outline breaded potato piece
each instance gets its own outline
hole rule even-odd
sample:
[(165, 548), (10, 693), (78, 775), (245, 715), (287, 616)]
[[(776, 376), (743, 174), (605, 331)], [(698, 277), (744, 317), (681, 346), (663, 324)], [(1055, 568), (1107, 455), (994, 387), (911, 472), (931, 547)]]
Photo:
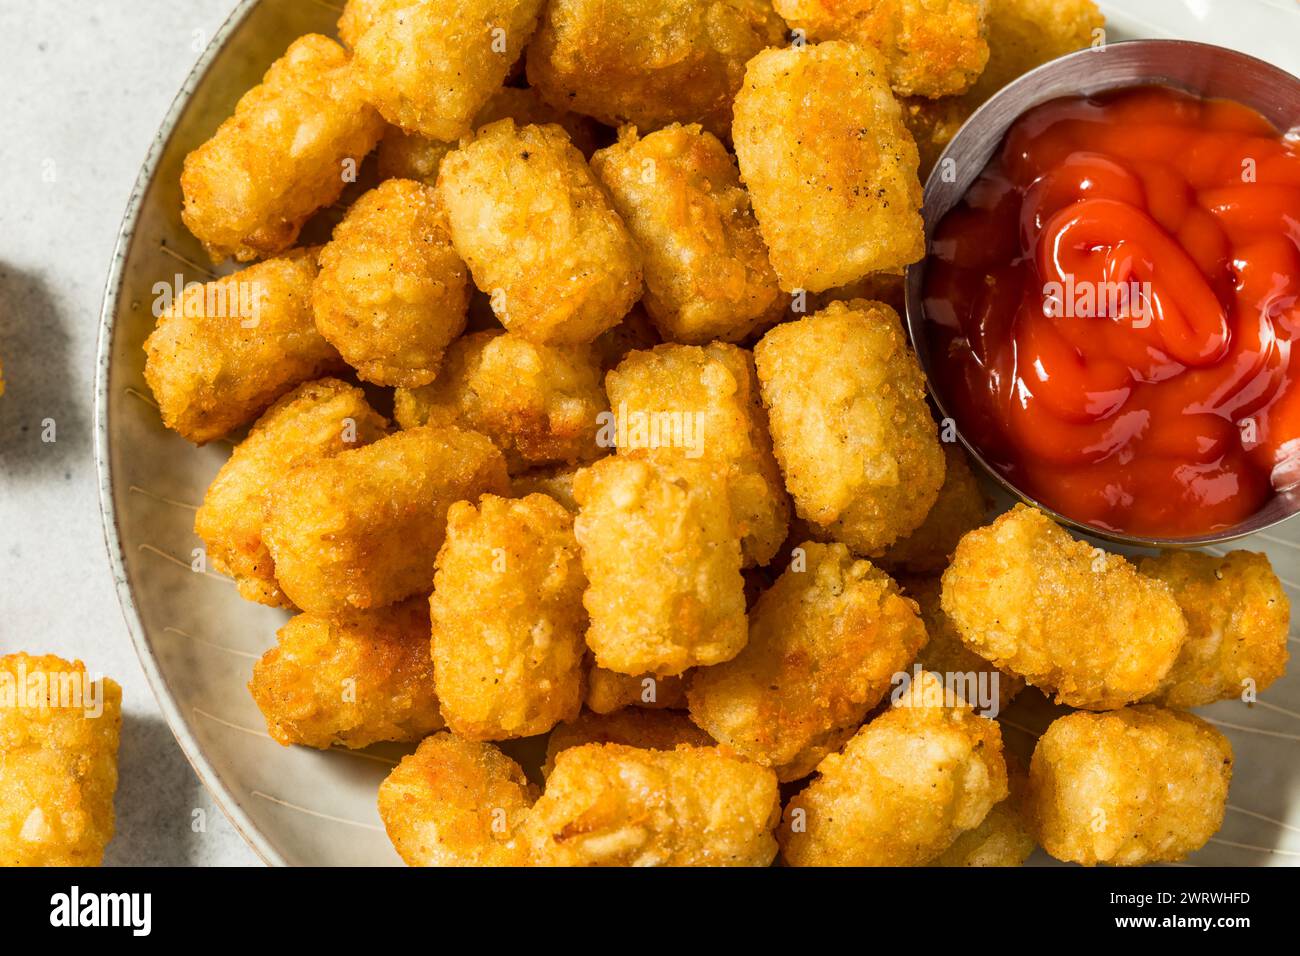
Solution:
[(795, 0), (773, 0), (777, 11), (792, 28), (805, 31), (807, 38), (817, 40), (843, 40), (880, 50), (887, 65), (889, 82), (895, 94), (937, 97), (959, 94), (970, 88), (984, 68), (989, 56), (985, 22), (987, 0)]
[(417, 0), (347, 0), (337, 26), (338, 35), (342, 43), (349, 49), (354, 48), (358, 40), (381, 18), (392, 12), (412, 6)]
[(753, 349), (762, 397), (768, 412), (775, 453), (798, 514), (863, 556), (872, 556), (919, 528), (934, 505), (945, 477), (945, 463), (936, 428), (925, 401), (923, 373), (907, 344), (897, 313), (882, 303), (857, 300), (833, 304), (810, 317), (776, 326)]
[(575, 495), (581, 508), (574, 525), (588, 582), (583, 602), (591, 618), (586, 640), (599, 666), (630, 675), (652, 673), (672, 677), (694, 666), (718, 664), (739, 654), (747, 639), (740, 542), (728, 503), (725, 479), (709, 464), (693, 461), (672, 462), (620, 455), (602, 459), (575, 476)]
[(905, 276), (901, 274), (885, 273), (871, 273), (843, 285), (805, 296), (803, 312), (812, 314), (834, 303), (862, 299), (884, 303), (892, 308), (901, 316), (905, 315)]
[(651, 674), (627, 675), (594, 665), (588, 672), (585, 704), (588, 709), (598, 715), (612, 714), (625, 708), (648, 709), (686, 709), (686, 675), (659, 677)]
[(1233, 767), (1232, 745), (1215, 728), (1191, 714), (1141, 704), (1106, 713), (1073, 713), (1055, 720), (1038, 741), (1030, 764), (1029, 803), (1035, 836), (1046, 851), (1057, 859), (1085, 864), (1137, 865), (1181, 860), (1204, 845), (1222, 824)]
[(920, 526), (910, 534), (895, 542), (879, 556), (878, 563), (889, 571), (919, 574), (938, 572), (945, 568), (960, 539), (967, 533), (983, 525), (991, 504), (972, 471), (966, 454), (956, 442), (945, 442), (941, 444), (945, 460), (944, 480), (934, 504)]
[(1036, 845), (1028, 824), (1028, 775), (1021, 765), (1009, 754), (1004, 754), (1007, 766), (1009, 796), (991, 809), (980, 825), (959, 835), (950, 847), (927, 865), (940, 867), (1019, 867), (1029, 858)]
[(400, 127), (389, 125), (376, 150), (377, 174), (381, 180), (406, 179), (422, 183), (430, 187), (436, 186), (441, 160), (456, 147), (457, 143), (433, 139), (404, 131)]
[(967, 706), (934, 706), (944, 691), (932, 674), (913, 681), (896, 705), (860, 729), (841, 753), (828, 755), (820, 764), (813, 782), (788, 802), (778, 834), (783, 861), (792, 866), (920, 866), (947, 850), (962, 833), (975, 829), (1009, 793), (1000, 730), (996, 722), (975, 715)]
[(446, 731), (426, 738), (414, 753), (405, 757), (380, 785), (378, 799), (379, 813), (389, 837), (401, 858), (410, 866), (520, 866), (528, 863), (527, 851), (519, 838), (519, 829), (538, 795), (538, 788), (528, 782), (521, 767), (492, 744), (464, 740)]
[(642, 304), (638, 302), (624, 317), (621, 322), (600, 335), (591, 343), (603, 373), (615, 368), (631, 351), (646, 351), (662, 343), (662, 338), (649, 319)]
[(166, 425), (197, 445), (205, 444), (256, 418), (272, 403), (300, 383), (341, 369), (343, 364), (334, 348), (316, 331), (311, 310), (311, 287), (317, 271), (314, 253), (305, 252), (256, 264), (226, 278), (187, 287), (181, 299), (163, 311), (145, 344), (146, 360), (144, 374)]
[(646, 351), (633, 351), (606, 378), (606, 387), (618, 427), (611, 436), (622, 455), (630, 453), (667, 462), (697, 460), (713, 464), (725, 477), (733, 518), (741, 540), (744, 566), (767, 565), (786, 536), (791, 506), (771, 446), (765, 413), (758, 400), (758, 385), (751, 354), (746, 350), (721, 342), (702, 347), (668, 344)]
[(356, 750), (381, 741), (418, 741), (444, 726), (434, 685), (434, 664), (429, 655), (430, 624), (426, 600), (418, 596), (388, 607), (326, 615), (307, 613), (296, 615), (277, 632), (277, 644), (256, 661), (248, 688), (266, 720), (270, 736), (284, 746), (296, 744), (322, 749), (338, 746)]
[(648, 750), (673, 751), (680, 745), (695, 747), (712, 747), (714, 742), (707, 733), (697, 727), (683, 714), (666, 711), (630, 709), (603, 715), (584, 711), (574, 719), (556, 726), (548, 740), (545, 763), (542, 769), (543, 776), (549, 776), (559, 753), (574, 746), (614, 743)]
[(261, 537), (271, 486), (297, 465), (371, 443), (388, 433), (388, 422), (370, 407), (362, 390), (331, 377), (303, 384), (280, 399), (253, 425), (247, 437), (239, 443), (206, 492), (195, 519), (194, 531), (203, 541), (212, 568), (235, 579), (242, 598), (273, 606), (291, 606), (276, 582), (274, 563)]
[(374, 148), (385, 128), (379, 115), (363, 101), (343, 48), (326, 37), (312, 34), (298, 38), (270, 68), (261, 82), (239, 100), (234, 114), (219, 127), (213, 137), (186, 157), (181, 178), (184, 223), (216, 262), (232, 256), (241, 262), (279, 254), (294, 244), (304, 223), (315, 211), (335, 203), (363, 158)]
[(576, 717), (582, 705), (586, 618), (581, 598), (586, 584), (570, 511), (550, 497), (538, 493), (519, 500), (487, 495), (476, 506), (467, 500), (455, 503), (448, 512), (446, 538), (438, 556), (430, 607), (433, 626), (432, 653), (443, 716), (451, 730), (465, 739), (496, 740), (542, 734), (560, 722)]
[(1016, 675), (1069, 706), (1093, 710), (1115, 709), (1153, 693), (1167, 677), (1188, 635), (1187, 624), (1168, 586), (1140, 574), (1125, 558), (1074, 539), (1040, 511), (1019, 504), (988, 527), (968, 533), (959, 544), (942, 582), (942, 606), (968, 648), (1000, 669)]
[(19, 653), (0, 657), (0, 867), (98, 866), (114, 833), (114, 794), (118, 780), (118, 749), (121, 724), (121, 688), (109, 678), (92, 681), (81, 661), (69, 662), (51, 655), (37, 656)]
[(470, 132), (473, 119), (503, 82), (535, 29), (541, 0), (413, 0), (396, 9), (377, 10), (367, 23), (356, 17), (361, 33), (354, 37), (354, 66), (357, 84), (365, 97), (389, 123), (432, 139), (452, 141)]
[(987, 0), (986, 26), (990, 55), (986, 66), (969, 95), (979, 104), (1015, 79), (1038, 66), (1071, 52), (1088, 47), (1104, 38), (1105, 19), (1094, 0)]
[(1168, 551), (1156, 557), (1138, 558), (1138, 572), (1168, 585), (1188, 624), (1188, 637), (1173, 667), (1147, 702), (1178, 708), (1196, 707), (1227, 699), (1252, 697), (1284, 675), (1289, 656), (1287, 642), (1290, 623), (1290, 603), (1281, 584), (1265, 554), (1236, 550), (1222, 557), (1189, 551)]
[(527, 54), (527, 81), (555, 106), (582, 113), (615, 127), (630, 123), (653, 130), (674, 122), (698, 123), (717, 136), (726, 137), (730, 131), (732, 101), (741, 85), (746, 62), (764, 48), (785, 42), (786, 27), (767, 0), (620, 0), (614, 4), (595, 0), (552, 0), (543, 12), (542, 22)]
[(904, 597), (893, 580), (864, 560), (855, 560), (844, 545), (805, 542), (795, 561), (760, 598), (749, 616), (750, 632), (747, 646), (733, 660), (695, 672), (687, 693), (691, 720), (739, 755), (775, 770), (780, 781), (796, 780), (810, 773), (818, 763), (860, 725), (868, 713), (888, 692), (895, 676), (912, 661), (928, 637), (913, 602)]
[(917, 150), (886, 80), (886, 67), (878, 50), (832, 40), (800, 49), (767, 49), (747, 64), (744, 85), (735, 100), (732, 133), (739, 167), (782, 289), (817, 292), (847, 283), (873, 272), (898, 272), (925, 254)]
[(919, 159), (918, 177), (923, 187), (944, 151), (965, 122), (981, 102), (973, 92), (964, 96), (933, 99), (922, 97), (907, 97), (900, 100), (903, 121), (917, 146)]
[(635, 125), (621, 129), (618, 142), (594, 154), (591, 167), (610, 192), (616, 210), (627, 225), (644, 256), (645, 284), (644, 306), (665, 340), (700, 345), (717, 340), (735, 342), (745, 338), (759, 323), (777, 321), (788, 300), (781, 293), (733, 158), (717, 138), (697, 125), (673, 125), (638, 138)]
[(511, 476), (511, 495), (516, 498), (523, 498), (535, 493), (545, 494), (552, 498), (574, 514), (579, 510), (573, 490), (575, 476), (580, 467), (575, 465), (531, 470)]
[(506, 493), (509, 484), (502, 455), (485, 436), (449, 425), (405, 430), (361, 448), (298, 466), (272, 488), (263, 534), (284, 593), (301, 609), (323, 613), (381, 607), (418, 593), (427, 593), (432, 582), (436, 556), (444, 538), (447, 511), (454, 502), (487, 492)]
[(319, 271), (313, 286), (312, 299), (316, 327), (364, 380), (381, 385), (413, 387), (431, 383), (439, 370), (446, 347), (464, 330), (470, 293), (468, 271), (451, 244), (445, 215), (432, 188), (411, 180), (386, 180), (354, 203), (320, 254)]
[(557, 755), (543, 794), (526, 819), (523, 829), (535, 864), (551, 866), (767, 866), (776, 854), (772, 832), (780, 813), (776, 778), (770, 770), (722, 753), (716, 748), (682, 746), (668, 752), (613, 744), (593, 743), (564, 749)]
[(480, 129), (474, 139), (443, 159), (437, 187), (447, 209), (454, 246), (470, 267), (476, 285), (491, 297), (493, 311), (507, 329), (541, 344), (577, 344), (588, 342), (618, 323), (640, 296), (642, 287), (641, 254), (580, 153), (560, 126), (520, 126), (505, 118)]

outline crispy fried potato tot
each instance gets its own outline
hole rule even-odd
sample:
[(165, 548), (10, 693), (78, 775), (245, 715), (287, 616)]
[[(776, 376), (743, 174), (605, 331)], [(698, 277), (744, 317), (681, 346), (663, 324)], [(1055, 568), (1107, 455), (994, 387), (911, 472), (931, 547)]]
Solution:
[(780, 291), (734, 161), (721, 142), (698, 125), (673, 125), (638, 138), (635, 126), (622, 129), (617, 143), (595, 153), (591, 166), (612, 194), (614, 207), (626, 223), (644, 256), (646, 291), (643, 304), (665, 340), (702, 345), (717, 340), (739, 342), (761, 323), (777, 321), (788, 302)]
[(117, 760), (121, 717), (121, 688), (111, 679), (92, 681), (81, 661), (69, 662), (56, 657), (21, 653), (0, 657), (0, 867), (98, 866), (114, 833), (113, 799), (118, 780)]
[(392, 606), (363, 611), (344, 611), (332, 616), (309, 613), (296, 615), (277, 632), (277, 644), (255, 663), (249, 690), (266, 720), (269, 734), (282, 745), (301, 745), (322, 749), (338, 746), (356, 750), (381, 741), (418, 741), (444, 726), (434, 688), (434, 665), (428, 654), (430, 630), (427, 602), (420, 596)]
[(435, 190), (412, 180), (387, 180), (358, 199), (335, 229), (331, 240), (320, 253), (320, 270), (313, 285), (312, 302), (317, 329), (359, 373), (360, 377), (375, 384), (412, 387), (431, 383), (440, 367), (445, 349), (464, 330), (470, 291), (467, 269), (451, 245), (444, 212), (439, 208)]
[(349, 49), (354, 48), (358, 40), (381, 18), (393, 12), (413, 5), (417, 0), (347, 0), (337, 26), (338, 35), (342, 43)]
[(879, 271), (897, 272), (925, 254), (917, 150), (885, 78), (885, 65), (877, 50), (831, 41), (798, 49), (768, 49), (747, 64), (744, 86), (735, 99), (733, 134), (739, 167), (782, 289), (819, 292)]
[(348, 180), (344, 172), (355, 168), (374, 147), (384, 130), (380, 116), (363, 102), (342, 47), (322, 35), (308, 35), (297, 39), (267, 72), (261, 84), (242, 96), (234, 112), (208, 141), (187, 156), (181, 178), (184, 222), (216, 262), (232, 256), (241, 262), (278, 254), (293, 245), (303, 224), (314, 212), (337, 201)]
[(410, 866), (520, 866), (528, 863), (527, 853), (519, 838), (519, 829), (539, 791), (528, 781), (519, 765), (491, 744), (463, 740), (445, 731), (425, 739), (414, 754), (406, 756), (379, 787), (379, 813), (389, 837), (401, 858)]
[(588, 673), (586, 707), (597, 715), (611, 714), (625, 708), (650, 709), (684, 709), (686, 705), (686, 676), (657, 677), (651, 674), (627, 675), (594, 665)]
[(986, 66), (969, 95), (978, 105), (1019, 76), (1049, 61), (1104, 40), (1104, 17), (1093, 0), (988, 0), (986, 23), (990, 55)]
[(617, 0), (553, 0), (545, 9), (538, 32), (527, 53), (527, 81), (555, 106), (582, 113), (615, 127), (630, 123), (653, 130), (674, 122), (698, 123), (719, 137), (729, 136), (732, 101), (741, 85), (746, 61), (761, 50), (784, 42), (786, 28), (767, 0)]
[(433, 139), (413, 133), (408, 133), (399, 127), (389, 125), (376, 151), (378, 176), (381, 180), (404, 179), (415, 181), (430, 187), (436, 186), (441, 160), (456, 147), (457, 143)]
[(592, 345), (602, 370), (607, 372), (619, 364), (630, 352), (648, 350), (662, 343), (662, 339), (645, 312), (642, 304), (638, 302), (619, 323), (596, 338)]
[(1232, 774), (1233, 756), (1229, 741), (1213, 727), (1193, 715), (1146, 704), (1106, 713), (1073, 713), (1054, 721), (1037, 743), (1030, 766), (1029, 804), (1036, 837), (1045, 850), (1057, 859), (1085, 864), (1136, 865), (1180, 860), (1203, 846), (1222, 824)]
[(687, 694), (692, 720), (739, 755), (774, 769), (782, 782), (806, 775), (862, 723), (869, 710), (886, 695), (896, 674), (905, 669), (926, 641), (926, 632), (912, 602), (902, 596), (895, 582), (865, 560), (854, 560), (844, 545), (805, 542), (795, 561), (760, 598), (750, 614), (750, 639), (739, 655), (727, 662), (695, 672)]
[(298, 466), (272, 488), (263, 538), (275, 562), (277, 577), (285, 594), (301, 609), (323, 613), (381, 607), (417, 593), (427, 593), (433, 580), (435, 558), (444, 538), (447, 511), (454, 502), (487, 492), (506, 493), (509, 483), (501, 454), (485, 436), (448, 425), (400, 431), (365, 447)]
[(767, 866), (777, 852), (772, 832), (780, 813), (777, 782), (770, 770), (721, 753), (717, 748), (683, 747), (670, 751), (649, 750), (615, 744), (593, 744), (571, 747), (558, 753), (544, 792), (523, 826), (535, 864), (553, 866)]
[(196, 444), (205, 444), (254, 419), (280, 397), (300, 383), (340, 369), (343, 364), (333, 347), (316, 331), (311, 310), (311, 286), (317, 272), (314, 255), (306, 252), (257, 264), (225, 278), (187, 288), (181, 299), (163, 311), (153, 332), (145, 342), (146, 360), (144, 374), (166, 425)]
[(706, 346), (662, 345), (648, 351), (631, 352), (606, 378), (606, 386), (618, 427), (611, 436), (621, 454), (629, 453), (664, 461), (699, 460), (713, 465), (725, 475), (733, 519), (742, 540), (742, 555), (746, 566), (767, 564), (785, 538), (791, 508), (771, 446), (766, 417), (758, 399), (758, 386), (751, 355), (743, 349), (720, 342)]
[(549, 776), (559, 753), (574, 746), (612, 743), (649, 750), (673, 751), (680, 745), (695, 747), (712, 747), (714, 742), (707, 733), (697, 727), (683, 714), (664, 711), (629, 709), (609, 714), (599, 715), (584, 711), (575, 719), (559, 725), (551, 732), (548, 742), (545, 763), (542, 769), (543, 776)]
[(999, 726), (963, 706), (934, 706), (931, 695), (944, 692), (933, 675), (926, 674), (911, 683), (896, 705), (860, 729), (841, 752), (824, 758), (812, 783), (788, 802), (778, 837), (784, 862), (796, 866), (919, 866), (947, 850), (962, 833), (978, 827), (994, 806), (1009, 795)]
[(908, 97), (900, 100), (903, 120), (917, 147), (919, 156), (918, 177), (924, 186), (944, 151), (968, 118), (981, 103), (972, 93), (958, 97), (951, 97), (935, 100), (922, 97)]
[(212, 568), (235, 579), (242, 598), (274, 606), (291, 606), (276, 582), (274, 563), (261, 537), (271, 487), (294, 466), (368, 444), (388, 433), (388, 422), (371, 408), (360, 389), (335, 379), (328, 378), (304, 384), (277, 401), (253, 426), (246, 438), (239, 443), (208, 489), (195, 518), (194, 531), (203, 539)]
[(856, 300), (834, 304), (807, 318), (777, 326), (763, 337), (754, 350), (762, 397), (768, 411), (775, 453), (798, 513), (862, 555), (872, 556), (920, 527), (936, 500), (945, 477), (945, 463), (936, 428), (925, 401), (923, 374), (907, 345), (897, 313), (881, 303)]
[(626, 674), (677, 675), (693, 666), (716, 664), (734, 657), (745, 644), (747, 636), (739, 538), (728, 505), (725, 479), (708, 464), (690, 461), (666, 462), (614, 455), (577, 474), (574, 491), (581, 509), (574, 525), (589, 583), (583, 599), (591, 621), (586, 640), (600, 666)]
[(1186, 639), (1188, 626), (1167, 585), (1141, 575), (1125, 558), (1077, 541), (1038, 510), (1019, 505), (988, 526), (963, 537), (942, 580), (942, 606), (968, 648), (999, 668), (1018, 676), (1070, 706), (1095, 710), (1112, 709), (1140, 699), (1155, 691), (1170, 671)]
[(483, 495), (477, 508), (468, 501), (456, 502), (448, 513), (446, 539), (439, 554), (430, 606), (433, 625), (432, 653), (443, 716), (452, 731), (467, 739), (497, 740), (545, 733), (559, 722), (575, 718), (582, 706), (586, 616), (581, 600), (585, 584), (571, 513), (555, 500), (538, 493), (519, 500)]
[(1171, 670), (1147, 701), (1177, 708), (1197, 707), (1263, 690), (1284, 674), (1289, 656), (1287, 642), (1290, 623), (1290, 603), (1265, 554), (1236, 550), (1221, 558), (1202, 553), (1169, 551), (1159, 556), (1138, 559), (1138, 572), (1166, 583), (1180, 607), (1188, 623), (1188, 638)]
[(915, 574), (938, 572), (945, 568), (960, 539), (967, 533), (984, 524), (990, 503), (971, 469), (965, 452), (954, 441), (941, 444), (945, 460), (944, 480), (934, 504), (920, 526), (910, 534), (895, 542), (879, 556), (878, 563), (887, 570)]
[(540, 343), (573, 344), (588, 342), (619, 322), (641, 295), (641, 256), (627, 230), (581, 155), (559, 126), (518, 126), (505, 118), (481, 129), (472, 141), (449, 154), (443, 161), (438, 186), (448, 212), (454, 246), (470, 266), (476, 285), (492, 297), (492, 309), (507, 329)]
[(980, 825), (961, 834), (947, 850), (929, 862), (929, 866), (948, 867), (1019, 867), (1032, 854), (1036, 844), (1028, 826), (1028, 776), (1024, 769), (1010, 755), (1006, 754), (1009, 796), (993, 807)]

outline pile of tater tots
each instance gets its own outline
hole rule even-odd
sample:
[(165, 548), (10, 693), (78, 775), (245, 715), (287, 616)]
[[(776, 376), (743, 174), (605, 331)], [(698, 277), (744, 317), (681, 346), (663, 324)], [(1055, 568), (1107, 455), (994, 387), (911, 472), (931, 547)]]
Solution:
[[(379, 814), (398, 853), (410, 865), (1021, 865), (1037, 846), (1063, 862), (1130, 865), (1183, 859), (1221, 827), (1234, 758), (1226, 738), (1186, 709), (1264, 689), (1285, 671), (1289, 602), (1264, 555), (1172, 553), (1132, 560), (1093, 548), (1025, 505), (996, 517), (959, 443), (935, 421), (899, 316), (903, 269), (923, 257), (922, 181), (966, 115), (1010, 80), (1038, 64), (1099, 41), (1104, 21), (1088, 0), (349, 0), (334, 39), (300, 37), (183, 167), (184, 222), (215, 260), (247, 264), (172, 305), (146, 343), (146, 376), (166, 425), (197, 445), (228, 437), (235, 449), (208, 491), (195, 524), (214, 569), (235, 579), (242, 597), (292, 612), (248, 685), (277, 742), (316, 748), (417, 744), (378, 788)], [(1053, 699), (1055, 720), (1018, 758), (997, 716), (1021, 690)], [(548, 734), (544, 766), (524, 768), (498, 743)], [(210, 306), (238, 300), (241, 282), (259, 290), (257, 322)], [(324, 220), (323, 246), (299, 242)]]

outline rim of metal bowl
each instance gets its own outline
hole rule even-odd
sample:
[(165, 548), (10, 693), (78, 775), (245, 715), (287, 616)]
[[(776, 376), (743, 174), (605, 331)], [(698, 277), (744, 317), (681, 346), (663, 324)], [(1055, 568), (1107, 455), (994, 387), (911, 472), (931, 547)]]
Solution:
[[(1040, 104), (1065, 95), (1087, 95), (1128, 86), (1160, 83), (1205, 96), (1205, 90), (1145, 65), (1138, 75), (1097, 70), (1094, 78), (1070, 92), (1056, 89), (1037, 94), (1038, 88), (1079, 66), (1079, 61), (1106, 53), (1088, 47), (1050, 61), (1015, 79), (983, 103), (968, 117), (940, 156), (925, 184), (923, 211), (927, 256), (906, 269), (906, 323), (908, 335), (925, 377), (929, 393), (942, 418), (955, 422), (931, 373), (922, 288), (931, 235), (936, 225), (968, 188), (1002, 142), (1007, 130), (1024, 112)], [(1236, 525), (1214, 533), (1178, 538), (1149, 537), (1100, 528), (1072, 519), (1022, 491), (993, 466), (958, 428), (958, 438), (982, 471), (1014, 498), (1043, 511), (1056, 521), (1089, 536), (1126, 546), (1145, 548), (1192, 548), (1229, 542), (1272, 527), (1300, 513), (1300, 489), (1292, 488), (1275, 494), (1260, 511)], [(1300, 79), (1273, 64), (1234, 50), (1195, 41), (1164, 39), (1137, 39), (1106, 44), (1105, 51), (1122, 50), (1121, 67), (1135, 66), (1123, 61), (1149, 54), (1172, 54), (1192, 63), (1211, 57), (1239, 66), (1253, 75), (1264, 75), (1300, 90)], [(957, 177), (960, 187), (952, 190), (953, 200), (944, 206), (935, 197), (946, 158), (974, 150), (965, 160), (974, 171)], [(1277, 124), (1278, 113), (1254, 102), (1253, 107), (1274, 114), (1270, 118)], [(983, 148), (965, 147), (983, 137)]]
[(120, 227), (107, 280), (100, 317), (94, 401), (94, 455), (99, 487), (99, 501), (105, 541), (118, 599), (135, 651), (161, 710), (183, 754), (219, 808), (254, 852), (268, 865), (284, 866), (287, 861), (255, 824), (201, 749), (157, 664), (136, 606), (132, 586), (126, 569), (115, 504), (110, 452), (112, 439), (108, 419), (111, 355), (116, 332), (116, 317), (123, 285), (124, 267), (136, 238), (136, 228), (145, 196), (155, 176), (159, 161), (191, 96), (232, 34), (261, 0), (241, 0), (210, 41), (173, 100), (155, 136), (132, 191)]

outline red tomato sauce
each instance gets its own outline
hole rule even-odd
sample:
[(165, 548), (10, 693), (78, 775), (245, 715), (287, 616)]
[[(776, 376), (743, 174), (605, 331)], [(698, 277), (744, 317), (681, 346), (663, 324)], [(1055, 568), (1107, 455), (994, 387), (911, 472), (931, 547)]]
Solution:
[(1165, 87), (1138, 87), (1089, 98), (1064, 98), (1035, 107), (1013, 124), (995, 157), (933, 233), (925, 277), (926, 329), (936, 387), (965, 437), (1018, 488), (1067, 517), (1105, 529), (1161, 537), (1190, 537), (1230, 526), (1256, 513), (1273, 494), (1300, 481), (1300, 368), (1291, 369), (1292, 341), (1300, 326), (1300, 139), (1282, 135), (1260, 113), (1235, 102), (1202, 99)]

